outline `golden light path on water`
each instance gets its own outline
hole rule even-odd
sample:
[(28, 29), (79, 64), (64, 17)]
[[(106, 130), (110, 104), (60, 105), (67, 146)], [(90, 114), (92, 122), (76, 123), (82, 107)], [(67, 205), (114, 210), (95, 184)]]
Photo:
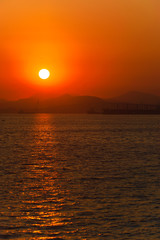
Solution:
[[(66, 199), (63, 197), (64, 191), (61, 185), (61, 176), (60, 178), (61, 173), (55, 170), (60, 168), (59, 163), (56, 159), (57, 154), (56, 143), (56, 137), (54, 132), (54, 138), (52, 134), (54, 131), (54, 126), (49, 124), (50, 122), (50, 115), (44, 115), (42, 123), (39, 118), (35, 116), (35, 127), (33, 133), (33, 141), (30, 146), (32, 150), (32, 160), (34, 161), (27, 164), (27, 173), (26, 180), (23, 187), (22, 194), (22, 211), (23, 213), (19, 220), (23, 221), (30, 225), (30, 232), (34, 235), (38, 235), (40, 236), (33, 239), (49, 239), (45, 237), (39, 237), (43, 234), (52, 237), (56, 237), (66, 225), (64, 217), (68, 214), (68, 210), (64, 211), (64, 215), (62, 210), (64, 206), (70, 199)], [(72, 222), (68, 223), (72, 225)], [(27, 232), (28, 235), (28, 229)]]

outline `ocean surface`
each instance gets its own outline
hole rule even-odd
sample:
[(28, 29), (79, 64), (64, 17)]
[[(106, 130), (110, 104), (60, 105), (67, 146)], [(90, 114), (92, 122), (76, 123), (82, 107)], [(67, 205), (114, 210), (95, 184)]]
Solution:
[(87, 115), (21, 114), (0, 114), (0, 120), (0, 239), (57, 240), (101, 240), (105, 239), (112, 240), (130, 240), (134, 239), (141, 240), (160, 240), (160, 115)]

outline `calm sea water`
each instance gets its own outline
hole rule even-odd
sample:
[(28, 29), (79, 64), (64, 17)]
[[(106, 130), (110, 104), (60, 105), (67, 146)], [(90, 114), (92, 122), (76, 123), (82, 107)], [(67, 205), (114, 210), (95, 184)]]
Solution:
[(16, 115), (0, 115), (0, 192), (0, 239), (27, 239), (32, 240), (61, 239), (85, 240), (89, 239), (96, 240), (107, 239), (111, 240), (116, 239), (120, 240), (131, 239), (144, 240), (160, 239), (160, 116), (152, 115), (113, 115), (59, 115), (41, 114), (29, 115), (18, 114)]

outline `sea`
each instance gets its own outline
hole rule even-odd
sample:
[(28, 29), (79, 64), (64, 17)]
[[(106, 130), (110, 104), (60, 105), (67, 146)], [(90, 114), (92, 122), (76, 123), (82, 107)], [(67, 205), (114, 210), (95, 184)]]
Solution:
[(154, 240), (160, 239), (160, 115), (117, 115), (83, 114), (0, 114), (0, 239), (53, 240), (115, 240)]

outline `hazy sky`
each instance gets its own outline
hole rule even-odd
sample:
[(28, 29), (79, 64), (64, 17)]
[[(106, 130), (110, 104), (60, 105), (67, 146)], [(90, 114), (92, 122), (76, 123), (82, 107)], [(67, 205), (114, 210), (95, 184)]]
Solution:
[[(27, 97), (39, 91), (53, 90), (56, 94), (71, 93), (71, 94), (92, 95), (107, 97), (114, 96), (131, 90), (135, 90), (160, 94), (160, 0), (68, 0), (0, 0), (0, 98), (16, 99), (22, 97)], [(50, 79), (45, 81), (40, 80), (38, 76), (38, 71), (42, 68), (47, 68), (51, 73)]]

